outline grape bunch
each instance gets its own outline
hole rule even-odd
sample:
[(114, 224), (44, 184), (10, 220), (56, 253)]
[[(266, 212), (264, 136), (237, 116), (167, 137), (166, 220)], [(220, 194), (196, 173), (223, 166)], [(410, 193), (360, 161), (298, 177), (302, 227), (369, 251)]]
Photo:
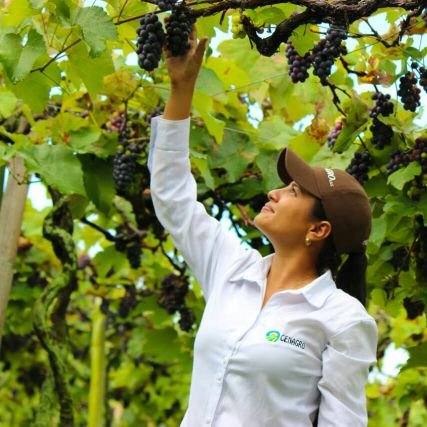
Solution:
[(113, 160), (113, 178), (117, 189), (119, 193), (126, 193), (131, 183), (132, 183), (137, 166), (137, 159), (142, 151), (142, 147), (138, 144), (134, 142), (130, 142), (129, 139), (131, 135), (131, 131), (127, 123), (119, 134), (119, 144)]
[(162, 25), (156, 14), (145, 14), (140, 21), (140, 26), (137, 30), (137, 43), (138, 65), (147, 71), (152, 71), (158, 66), (160, 59), (165, 36)]
[(118, 227), (114, 242), (116, 250), (120, 252), (125, 253), (132, 268), (136, 269), (141, 266), (141, 258), (142, 244), (140, 236), (136, 233), (128, 233), (122, 229)]
[(242, 22), (241, 15), (233, 15), (231, 19), (232, 25), (231, 29), (232, 35), (234, 39), (240, 38), (244, 38), (246, 37), (246, 33)]
[(187, 331), (191, 329), (194, 323), (195, 319), (194, 315), (190, 309), (185, 304), (185, 297), (188, 291), (189, 286), (188, 279), (183, 276), (178, 276), (174, 274), (170, 274), (163, 279), (161, 283), (161, 292), (158, 300), (158, 304), (165, 309), (169, 314), (180, 313), (179, 325), (183, 331)]
[(415, 256), (415, 260), (416, 266), (421, 277), (425, 279), (427, 276), (427, 226), (425, 226), (422, 216), (418, 216), (417, 219), (418, 223), (417, 232), (417, 238), (413, 246), (413, 252)]
[(397, 248), (393, 251), (391, 260), (390, 261), (396, 271), (399, 270), (408, 271), (409, 269), (409, 249), (410, 248), (403, 246)]
[(299, 55), (291, 41), (287, 41), (286, 56), (288, 60), (288, 73), (291, 77), (293, 83), (304, 82), (309, 76), (308, 71), (311, 66), (311, 56), (308, 52), (303, 56)]
[(110, 132), (120, 132), (126, 120), (125, 119), (125, 112), (124, 110), (120, 110), (120, 111), (116, 113), (111, 117), (109, 119), (106, 124), (107, 131)]
[(389, 94), (385, 95), (379, 92), (372, 93), (372, 100), (375, 100), (375, 104), (370, 113), (370, 118), (377, 118), (379, 114), (384, 116), (384, 117), (388, 116), (392, 114), (394, 110), (394, 104), (390, 101), (391, 97)]
[(190, 46), (189, 41), (189, 37), (191, 33), (194, 22), (194, 18), (189, 13), (188, 9), (182, 6), (180, 7), (175, 7), (166, 23), (166, 46), (172, 56), (179, 56), (186, 53)]
[(378, 119), (374, 117), (373, 122), (369, 130), (372, 132), (372, 144), (378, 149), (382, 149), (386, 146), (391, 144), (392, 138), (394, 134), (391, 126), (385, 124)]
[(420, 86), (427, 92), (427, 69), (424, 67), (419, 67), (418, 63), (414, 61), (413, 63), (412, 61), (411, 67), (414, 71), (414, 73), (418, 73), (419, 81)]
[(184, 306), (179, 309), (180, 317), (180, 318), (178, 322), (181, 329), (183, 331), (187, 332), (191, 330), (195, 322), (195, 318), (194, 314), (192, 310), (185, 306)]
[(423, 138), (419, 137), (416, 140), (414, 145), (412, 149), (409, 153), (409, 157), (410, 161), (416, 161), (420, 164), (421, 168), (421, 174), (415, 177), (412, 181), (411, 186), (408, 191), (408, 195), (411, 199), (416, 200), (420, 200), (421, 195), (426, 191), (427, 187), (427, 138)]
[(161, 293), (158, 299), (158, 304), (165, 309), (169, 314), (173, 314), (178, 311), (185, 305), (184, 303), (185, 297), (188, 291), (189, 286), (188, 281), (185, 277), (178, 276), (174, 274), (170, 274), (163, 279), (161, 283)]
[(372, 159), (368, 151), (362, 152), (356, 152), (350, 164), (347, 168), (346, 171), (356, 179), (358, 180), (361, 185), (368, 179), (368, 173), (369, 167), (372, 163)]
[(386, 172), (387, 176), (388, 176), (399, 169), (408, 165), (410, 162), (409, 154), (401, 151), (402, 150), (398, 149), (391, 154), (390, 159), (386, 166)]
[(331, 74), (331, 70), (336, 58), (346, 51), (344, 46), (342, 46), (342, 41), (347, 40), (347, 28), (340, 26), (338, 27), (330, 27), (327, 31), (325, 39), (322, 39), (313, 49), (312, 58), (314, 69), (313, 73), (319, 77), (322, 85), (327, 85), (327, 77)]
[(155, 2), (161, 11), (166, 11), (171, 10), (174, 6), (176, 4), (177, 0), (158, 0)]
[(338, 119), (330, 132), (327, 137), (327, 141), (328, 147), (332, 149), (333, 148), (338, 137), (341, 132), (343, 127), (343, 123), (341, 119)]
[(135, 307), (137, 303), (136, 294), (136, 289), (135, 285), (125, 286), (125, 293), (124, 297), (120, 300), (119, 308), (118, 312), (120, 317), (124, 318), (128, 316), (129, 312)]
[(421, 90), (417, 87), (417, 80), (416, 76), (414, 72), (408, 72), (400, 78), (399, 83), (399, 88), (397, 93), (401, 100), (405, 109), (410, 111), (415, 112), (417, 107), (420, 106), (420, 94)]
[(426, 93), (427, 91), (427, 69), (424, 67), (420, 67), (419, 71), (420, 73), (419, 83), (422, 88), (423, 88)]
[(403, 303), (405, 309), (407, 313), (407, 318), (410, 319), (414, 319), (423, 314), (425, 306), (424, 302), (420, 300), (415, 300), (408, 297), (404, 298)]

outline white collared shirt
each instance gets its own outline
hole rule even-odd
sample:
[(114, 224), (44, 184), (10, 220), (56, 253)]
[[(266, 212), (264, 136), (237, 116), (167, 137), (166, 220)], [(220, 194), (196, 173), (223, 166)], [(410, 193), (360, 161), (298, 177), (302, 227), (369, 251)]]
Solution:
[(318, 427), (365, 427), (367, 423), (365, 388), (369, 367), (376, 362), (377, 332), (376, 323), (359, 301), (336, 287), (329, 271), (301, 289), (277, 292), (262, 309), (267, 274), (271, 264), (273, 254), (263, 258), (257, 250), (244, 248), (235, 233), (226, 229), (215, 219), (208, 215), (203, 205), (196, 200), (196, 184), (191, 172), (189, 158), (189, 120), (171, 121), (158, 117), (153, 119), (148, 165), (151, 173), (151, 194), (158, 219), (169, 232), (175, 245), (181, 252), (201, 286), (206, 300), (206, 305), (195, 341), (193, 369), (188, 408), (180, 427), (311, 427), (318, 411)]

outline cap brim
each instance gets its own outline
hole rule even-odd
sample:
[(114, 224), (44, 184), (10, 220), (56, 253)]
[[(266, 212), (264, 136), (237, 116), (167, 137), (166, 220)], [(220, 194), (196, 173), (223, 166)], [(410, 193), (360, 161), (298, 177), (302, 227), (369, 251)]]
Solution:
[(282, 181), (287, 185), (291, 182), (294, 181), (304, 189), (316, 197), (321, 198), (321, 195), (317, 184), (315, 172), (305, 161), (288, 148), (285, 148), (280, 154), (277, 165), (278, 174)]

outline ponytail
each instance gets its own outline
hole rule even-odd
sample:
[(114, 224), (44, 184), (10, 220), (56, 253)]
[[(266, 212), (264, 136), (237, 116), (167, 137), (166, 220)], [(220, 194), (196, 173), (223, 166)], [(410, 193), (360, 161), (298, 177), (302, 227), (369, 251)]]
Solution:
[[(331, 270), (332, 276), (338, 288), (344, 291), (360, 301), (365, 307), (366, 301), (366, 282), (367, 258), (365, 253), (349, 253), (344, 263), (342, 263), (341, 255), (337, 254), (331, 233), (326, 239), (324, 246), (318, 258), (316, 267), (319, 275), (323, 274), (327, 269)], [(321, 201), (316, 198), (313, 212), (313, 216), (319, 220), (327, 220)]]
[(339, 270), (335, 279), (337, 287), (341, 289), (357, 299), (365, 306), (366, 302), (366, 273), (368, 262), (365, 253), (350, 253), (344, 263)]

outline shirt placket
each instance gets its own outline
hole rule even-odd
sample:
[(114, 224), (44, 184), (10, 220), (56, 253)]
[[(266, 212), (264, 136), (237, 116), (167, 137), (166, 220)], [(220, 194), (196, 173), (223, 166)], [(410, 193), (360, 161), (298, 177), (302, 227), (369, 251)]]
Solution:
[(230, 360), (238, 351), (243, 340), (247, 335), (256, 325), (264, 310), (261, 310), (261, 303), (262, 301), (265, 283), (262, 285), (258, 283), (259, 289), (259, 307), (258, 312), (255, 318), (235, 342), (231, 350), (227, 355), (223, 357), (221, 364), (215, 375), (215, 392), (210, 396), (212, 396), (208, 404), (204, 425), (207, 426), (211, 426), (214, 420), (215, 414), (220, 398), (226, 371)]

